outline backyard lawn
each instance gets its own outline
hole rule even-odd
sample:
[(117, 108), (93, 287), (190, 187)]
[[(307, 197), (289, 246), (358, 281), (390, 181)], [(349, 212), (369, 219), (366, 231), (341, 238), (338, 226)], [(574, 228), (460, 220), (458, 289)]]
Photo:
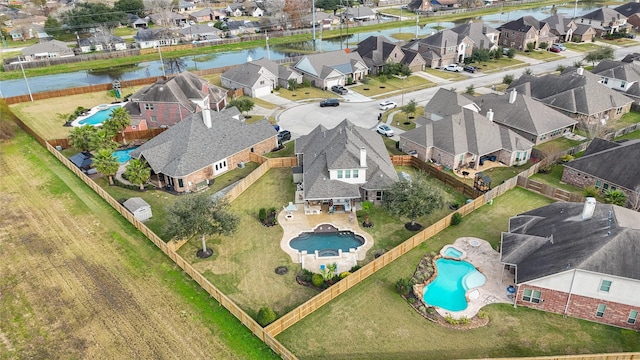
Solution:
[(539, 173), (535, 174), (530, 177), (533, 180), (544, 183), (551, 186), (573, 193), (581, 195), (583, 194), (583, 189), (573, 185), (564, 183), (561, 181), (564, 168), (564, 166), (560, 164), (555, 164), (551, 166), (551, 171), (547, 173)]
[[(483, 175), (490, 177), (491, 181), (491, 186), (492, 188), (501, 184), (506, 180), (515, 177), (516, 175), (534, 165), (533, 161), (528, 161), (525, 165), (509, 167), (503, 166), (495, 167), (484, 171)], [(473, 186), (474, 180), (472, 177), (463, 178), (459, 176), (459, 180), (463, 181), (468, 185)], [(449, 170), (450, 173), (453, 174), (453, 170)]]
[(568, 139), (564, 137), (560, 137), (535, 146), (533, 147), (537, 149), (546, 153), (556, 153), (564, 151), (572, 148), (582, 143), (579, 141)]
[[(509, 357), (566, 354), (601, 353), (640, 350), (640, 334), (636, 332), (528, 309), (506, 305), (491, 305), (484, 308), (491, 320), (488, 326), (472, 330), (459, 331), (446, 328), (426, 320), (411, 308), (395, 291), (394, 284), (399, 278), (411, 276), (420, 258), (427, 252), (435, 251), (463, 236), (475, 236), (489, 241), (494, 247), (498, 246), (501, 231), (507, 231), (509, 216), (551, 203), (548, 198), (517, 188), (494, 200), (493, 205), (486, 205), (464, 218), (461, 224), (447, 229), (368, 278), (361, 283), (277, 336), (280, 341), (302, 359), (443, 359)], [(332, 329), (324, 333), (318, 329)]]

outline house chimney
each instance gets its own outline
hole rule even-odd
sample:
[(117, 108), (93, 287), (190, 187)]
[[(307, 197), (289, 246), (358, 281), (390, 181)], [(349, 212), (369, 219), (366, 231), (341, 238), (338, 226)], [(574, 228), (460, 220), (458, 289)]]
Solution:
[(208, 109), (203, 110), (202, 113), (203, 117), (203, 121), (206, 127), (210, 129), (212, 128), (211, 110), (207, 108)]
[(361, 149), (360, 147), (360, 167), (364, 168), (367, 167), (366, 156), (366, 148), (362, 147)]
[(515, 88), (510, 92), (509, 97), (509, 103), (512, 104), (514, 103), (517, 97), (517, 92)]
[(577, 70), (577, 74), (581, 76), (584, 74), (584, 69), (582, 67), (578, 67)]
[(582, 220), (586, 220), (591, 218), (593, 216), (595, 209), (596, 203), (596, 199), (593, 197), (586, 197), (585, 202), (583, 210), (581, 217)]
[(489, 109), (488, 113), (487, 111), (486, 117), (488, 120), (493, 122), (494, 114), (495, 113), (491, 110), (493, 109)]

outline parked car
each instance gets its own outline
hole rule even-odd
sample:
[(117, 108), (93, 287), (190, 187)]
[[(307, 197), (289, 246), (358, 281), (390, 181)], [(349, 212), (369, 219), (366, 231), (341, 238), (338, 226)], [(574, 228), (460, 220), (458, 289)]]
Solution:
[(320, 107), (332, 106), (334, 107), (339, 106), (340, 103), (338, 99), (329, 98), (331, 99), (326, 99), (321, 101), (320, 103)]
[(277, 133), (277, 140), (282, 143), (282, 142), (287, 141), (291, 139), (291, 132), (287, 130), (283, 130)]
[(331, 87), (331, 91), (332, 91), (338, 94), (343, 95), (348, 93), (348, 89), (347, 89), (341, 85), (335, 85)]
[(377, 126), (376, 130), (379, 134), (384, 135), (388, 137), (392, 137), (394, 135), (393, 131), (389, 126), (384, 124), (381, 124)]
[(504, 56), (508, 56), (509, 52), (510, 52), (510, 48), (505, 47), (504, 49), (503, 47), (503, 54)]
[(565, 51), (566, 49), (566, 48), (563, 44), (559, 43), (555, 43), (550, 47), (556, 47), (560, 49), (561, 51)]
[(626, 33), (625, 36), (625, 38), (631, 39), (635, 39), (636, 37), (636, 33)]
[(382, 102), (379, 105), (379, 109), (387, 111), (386, 110), (397, 107), (397, 103), (387, 100)]
[(556, 53), (560, 53), (562, 50), (558, 47), (553, 46), (549, 48), (549, 51)]
[(456, 64), (449, 64), (443, 69), (447, 71), (459, 72), (463, 71), (463, 68)]
[(465, 65), (463, 69), (464, 71), (472, 73), (476, 73), (478, 70), (478, 68), (474, 66), (470, 65)]

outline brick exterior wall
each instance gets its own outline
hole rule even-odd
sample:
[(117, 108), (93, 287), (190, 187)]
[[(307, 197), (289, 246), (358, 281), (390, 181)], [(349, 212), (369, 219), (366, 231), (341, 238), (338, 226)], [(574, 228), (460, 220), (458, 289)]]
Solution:
[[(141, 116), (146, 120), (149, 128), (158, 128), (164, 126), (171, 126), (175, 124), (190, 115), (192, 113), (178, 103), (153, 103), (153, 110), (147, 110), (144, 103), (140, 103)], [(154, 122), (151, 117), (156, 117)]]
[(562, 178), (562, 182), (583, 188), (595, 186), (597, 181), (602, 182), (598, 188), (599, 191), (603, 191), (604, 184), (608, 184), (608, 188), (612, 188), (610, 187), (615, 185), (616, 189), (624, 191), (628, 199), (637, 196), (633, 190), (622, 187), (617, 184), (611, 182), (611, 181), (595, 177), (589, 174), (583, 173), (575, 169), (565, 166), (563, 170)]
[[(571, 294), (567, 311), (567, 316), (578, 318), (614, 326), (636, 330), (640, 330), (640, 318), (638, 318), (635, 324), (631, 324), (627, 323), (628, 317), (632, 310), (640, 311), (640, 308), (635, 308), (629, 305), (623, 304)], [(516, 295), (516, 304), (522, 306), (539, 310), (560, 314), (564, 314), (569, 294), (564, 292), (546, 289), (528, 285), (522, 285), (518, 287)], [(523, 293), (525, 289), (537, 290), (541, 292), (541, 300), (538, 304), (522, 300)], [(596, 312), (600, 304), (606, 305), (606, 309), (603, 317), (597, 317)]]
[(583, 123), (591, 122), (599, 122), (606, 114), (609, 118), (609, 122), (613, 120), (617, 120), (627, 113), (631, 110), (632, 101), (621, 108), (619, 115), (617, 108), (610, 109), (601, 113), (591, 115), (587, 115), (575, 113), (568, 113), (567, 111), (548, 105), (551, 107), (570, 117)]

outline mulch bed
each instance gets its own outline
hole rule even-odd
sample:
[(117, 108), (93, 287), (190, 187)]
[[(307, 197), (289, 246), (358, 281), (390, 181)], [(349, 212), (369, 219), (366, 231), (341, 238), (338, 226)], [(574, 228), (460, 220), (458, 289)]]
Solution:
[(275, 273), (279, 275), (283, 275), (287, 273), (288, 272), (288, 268), (285, 266), (279, 266), (275, 269)]
[(409, 222), (404, 225), (407, 230), (415, 232), (420, 230), (423, 228), (422, 225), (421, 225), (417, 223), (411, 224), (413, 223)]

